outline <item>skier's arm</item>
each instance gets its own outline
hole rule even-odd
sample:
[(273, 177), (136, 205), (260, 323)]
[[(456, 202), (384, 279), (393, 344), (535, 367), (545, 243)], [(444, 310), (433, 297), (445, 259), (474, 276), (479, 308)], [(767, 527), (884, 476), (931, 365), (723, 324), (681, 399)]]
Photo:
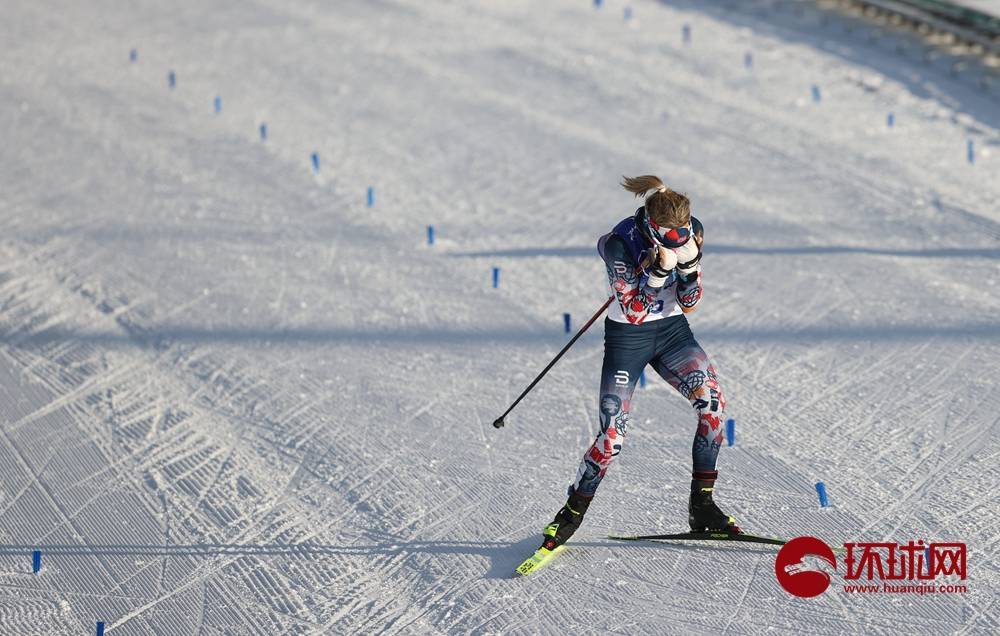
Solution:
[(626, 319), (633, 324), (641, 324), (658, 302), (657, 295), (674, 274), (670, 273), (667, 278), (647, 277), (632, 263), (632, 259), (627, 253), (627, 248), (620, 237), (613, 236), (605, 243), (603, 255), (606, 264), (611, 287)]
[(690, 241), (681, 248), (674, 251), (678, 254), (678, 283), (676, 289), (676, 296), (678, 304), (684, 313), (693, 312), (702, 298), (701, 269), (701, 239), (696, 236), (694, 240)]

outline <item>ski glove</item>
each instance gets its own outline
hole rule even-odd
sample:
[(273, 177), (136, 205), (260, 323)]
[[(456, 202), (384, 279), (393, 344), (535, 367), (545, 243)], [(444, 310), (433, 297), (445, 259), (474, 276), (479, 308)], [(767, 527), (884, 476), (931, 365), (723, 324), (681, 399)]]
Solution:
[(648, 285), (653, 288), (662, 288), (670, 274), (671, 270), (677, 265), (678, 257), (673, 250), (660, 247), (652, 268), (649, 275)]
[(686, 279), (696, 270), (701, 257), (701, 251), (700, 246), (697, 241), (692, 238), (683, 245), (672, 250), (676, 256), (678, 273)]

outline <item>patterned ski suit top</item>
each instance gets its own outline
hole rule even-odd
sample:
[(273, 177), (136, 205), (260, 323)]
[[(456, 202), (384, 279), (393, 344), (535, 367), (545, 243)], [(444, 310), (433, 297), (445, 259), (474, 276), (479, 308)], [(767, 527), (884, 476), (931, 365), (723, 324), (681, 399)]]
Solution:
[(663, 286), (658, 288), (650, 286), (648, 273), (641, 265), (645, 256), (653, 246), (641, 233), (636, 226), (634, 217), (628, 217), (617, 224), (613, 231), (601, 237), (598, 243), (598, 250), (606, 264), (611, 291), (618, 302), (612, 302), (608, 317), (615, 322), (638, 324), (693, 311), (701, 299), (702, 291), (700, 261), (693, 273), (683, 278), (676, 270), (672, 270)]

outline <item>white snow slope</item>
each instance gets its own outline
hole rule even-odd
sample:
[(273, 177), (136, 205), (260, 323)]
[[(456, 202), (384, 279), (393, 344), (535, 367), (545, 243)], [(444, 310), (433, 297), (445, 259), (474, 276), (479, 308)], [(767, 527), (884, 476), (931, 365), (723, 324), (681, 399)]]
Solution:
[[(91, 634), (100, 620), (111, 634), (534, 633), (997, 633), (1000, 344), (1000, 101), (996, 77), (924, 49), (918, 40), (792, 2), (635, 2), (629, 23), (616, 0), (484, 1), (5, 1), (0, 29), (0, 629), (4, 634)], [(489, 425), (564, 343), (563, 311), (579, 326), (605, 299), (606, 280), (594, 241), (637, 205), (617, 181), (652, 172), (688, 194), (706, 229), (705, 296), (691, 326), (719, 368), (737, 426), (738, 445), (721, 451), (718, 499), (750, 532), (843, 541), (967, 541), (967, 593), (849, 595), (836, 584), (819, 598), (796, 599), (777, 585), (773, 549), (612, 543), (606, 534), (684, 531), (694, 414), (659, 378), (636, 393), (630, 435), (570, 548), (538, 577), (514, 580), (511, 570), (537, 545), (596, 429), (602, 326), (598, 322), (513, 413), (502, 431)], [(832, 507), (819, 509), (813, 483), (827, 483)], [(42, 571), (32, 574), (30, 552), (43, 550)], [(499, 289), (489, 284), (493, 265), (502, 268)]]

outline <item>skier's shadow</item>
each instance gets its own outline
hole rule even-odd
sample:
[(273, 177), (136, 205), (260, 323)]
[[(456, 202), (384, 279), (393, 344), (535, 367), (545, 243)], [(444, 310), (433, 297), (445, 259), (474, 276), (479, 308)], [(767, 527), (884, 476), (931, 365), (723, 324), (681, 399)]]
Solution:
[[(538, 548), (541, 538), (537, 535), (531, 535), (515, 543), (480, 541), (384, 541), (367, 545), (298, 544), (242, 544), (208, 543), (160, 545), (148, 544), (100, 544), (96, 545), (62, 544), (0, 544), (0, 558), (10, 557), (27, 559), (34, 550), (40, 551), (47, 562), (62, 557), (128, 557), (145, 556), (154, 557), (203, 556), (207, 557), (236, 556), (295, 558), (315, 559), (327, 556), (356, 556), (368, 559), (375, 557), (391, 557), (402, 554), (422, 554), (438, 556), (462, 554), (484, 556), (489, 559), (489, 568), (483, 576), (489, 580), (515, 577), (515, 568)], [(602, 544), (581, 544), (595, 546)]]
[[(645, 541), (631, 542), (608, 539), (592, 541), (575, 541), (568, 543), (565, 550), (553, 565), (570, 562), (589, 549), (601, 549), (608, 550), (619, 549), (648, 551), (730, 553), (735, 550), (765, 554), (776, 552), (777, 546), (758, 545), (746, 543), (715, 545), (708, 542), (698, 542), (694, 543)], [(540, 538), (536, 535), (532, 535), (506, 548), (490, 549), (491, 567), (483, 577), (489, 579), (500, 579), (516, 577), (515, 568), (540, 546)]]
[(511, 578), (515, 576), (515, 568), (533, 553), (541, 544), (540, 538), (535, 534), (524, 538), (518, 542), (490, 550), (490, 567), (483, 577), (487, 579), (496, 579)]
[[(533, 534), (523, 539), (504, 547), (488, 550), (491, 561), (490, 569), (483, 576), (487, 579), (507, 579), (517, 577), (515, 569), (541, 546), (541, 537), (537, 534)], [(567, 544), (565, 550), (558, 558), (555, 564), (570, 562), (575, 558), (575, 554), (586, 548), (609, 548), (621, 545), (608, 541), (580, 541)]]
[[(21, 544), (0, 544), (0, 557), (18, 557), (27, 559), (33, 550), (40, 550), (47, 560), (64, 556), (76, 557), (97, 556), (115, 557), (138, 556), (219, 556), (223, 555), (314, 559), (325, 556), (391, 557), (399, 554), (418, 553), (433, 555), (450, 555), (461, 554), (485, 556), (489, 559), (489, 568), (482, 576), (487, 579), (509, 579), (515, 577), (515, 568), (540, 546), (540, 535), (532, 534), (514, 543), (479, 541), (410, 541), (387, 542), (365, 545), (296, 544), (234, 544), (212, 543), (163, 545), (141, 544), (115, 544), (93, 545), (58, 544), (37, 545)], [(674, 543), (637, 542), (632, 543), (609, 540), (573, 541), (556, 563), (569, 562), (587, 549), (637, 548), (641, 547), (645, 550), (726, 550), (727, 546), (689, 545)], [(744, 543), (740, 549), (748, 549)]]

